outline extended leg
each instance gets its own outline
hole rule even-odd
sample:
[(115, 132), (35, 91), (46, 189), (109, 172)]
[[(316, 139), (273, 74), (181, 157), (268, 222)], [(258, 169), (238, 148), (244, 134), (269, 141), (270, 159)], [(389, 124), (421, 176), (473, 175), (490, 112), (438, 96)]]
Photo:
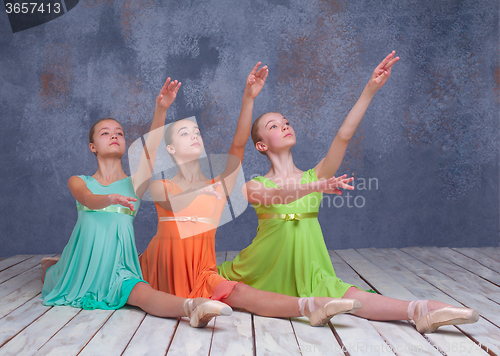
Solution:
[(204, 298), (186, 299), (153, 289), (150, 285), (140, 282), (135, 285), (130, 294), (127, 303), (138, 307), (150, 314), (162, 317), (180, 317), (185, 316), (189, 317), (191, 326), (196, 327), (204, 327), (214, 316), (223, 315), (230, 315), (232, 311), (230, 307), (220, 302)]
[(230, 295), (222, 301), (233, 307), (242, 308), (248, 311), (262, 316), (273, 317), (296, 317), (304, 315), (309, 318), (312, 326), (322, 326), (333, 316), (340, 313), (352, 312), (360, 307), (359, 302), (354, 300), (338, 299), (323, 297), (310, 298), (306, 304), (305, 299), (302, 304), (304, 314), (301, 314), (299, 303), (299, 298), (265, 291), (261, 291), (244, 284), (236, 284)]
[(355, 315), (369, 319), (376, 320), (414, 320), (417, 330), (422, 333), (434, 332), (438, 327), (445, 325), (454, 325), (472, 323), (477, 322), (479, 315), (477, 311), (473, 309), (453, 306), (442, 302), (431, 300), (420, 300), (410, 302), (386, 297), (376, 294), (370, 293), (351, 287), (342, 298), (355, 298), (361, 301), (362, 305), (361, 309), (354, 313)]
[(298, 305), (299, 298), (266, 291), (259, 290), (244, 284), (238, 283), (228, 297), (220, 300), (232, 307), (244, 309), (252, 313), (268, 317), (297, 317), (301, 316)]
[[(409, 320), (407, 311), (410, 302), (392, 298), (373, 293), (369, 293), (351, 286), (342, 298), (356, 299), (360, 301), (362, 305), (361, 309), (353, 314), (367, 319), (384, 321), (391, 320)], [(429, 301), (429, 311), (449, 306), (451, 305), (437, 301)]]
[(127, 301), (128, 304), (138, 307), (150, 314), (161, 317), (180, 317), (187, 316), (184, 311), (183, 306), (186, 299), (153, 289), (150, 285), (139, 281), (134, 287), (131, 292)]

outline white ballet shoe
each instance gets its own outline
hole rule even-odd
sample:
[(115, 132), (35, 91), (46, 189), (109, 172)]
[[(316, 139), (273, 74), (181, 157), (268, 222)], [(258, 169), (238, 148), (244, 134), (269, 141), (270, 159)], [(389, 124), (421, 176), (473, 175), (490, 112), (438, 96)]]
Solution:
[[(362, 307), (361, 302), (355, 299), (335, 299), (318, 308), (311, 312), (308, 317), (310, 321), (311, 326), (323, 326), (334, 316), (338, 314), (349, 313), (354, 313)], [(311, 299), (309, 299), (309, 311), (315, 306)]]
[(186, 316), (190, 318), (190, 326), (200, 328), (206, 326), (213, 317), (222, 315), (224, 316), (228, 316), (232, 314), (232, 309), (228, 305), (218, 301), (207, 299), (200, 304), (198, 304), (195, 308), (194, 303), (195, 299), (186, 299), (183, 306)]
[(430, 312), (427, 312), (427, 300), (419, 300), (410, 303), (419, 304), (414, 306), (415, 310), (418, 306), (420, 312), (416, 315), (422, 315), (415, 320), (413, 317), (409, 318), (414, 320), (416, 325), (417, 331), (421, 333), (429, 333), (433, 332), (441, 326), (446, 325), (456, 325), (474, 323), (478, 321), (479, 315), (477, 311), (471, 308), (457, 307), (450, 306), (434, 310)]
[(446, 325), (455, 325), (473, 323), (477, 322), (479, 318), (479, 315), (477, 311), (473, 309), (460, 307), (444, 307), (446, 308), (437, 309), (422, 316), (416, 322), (417, 331), (421, 333), (431, 333), (441, 326)]

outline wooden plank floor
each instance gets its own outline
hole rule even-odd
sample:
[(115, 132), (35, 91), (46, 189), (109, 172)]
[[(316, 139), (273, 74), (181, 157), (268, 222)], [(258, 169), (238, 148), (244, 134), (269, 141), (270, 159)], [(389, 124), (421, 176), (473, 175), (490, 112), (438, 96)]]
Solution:
[[(305, 318), (278, 319), (266, 318), (236, 310), (232, 316), (215, 318), (205, 329), (190, 328), (187, 319), (167, 319), (151, 316), (134, 307), (125, 307), (116, 311), (95, 310), (87, 311), (69, 307), (47, 307), (42, 305), (40, 296), (42, 271), (40, 267), (41, 256), (20, 255), (0, 260), (0, 355), (222, 355), (467, 355), (500, 355), (500, 248), (405, 248), (401, 249), (354, 249), (330, 251), (330, 257), (338, 276), (345, 281), (367, 289), (372, 288), (382, 295), (408, 300), (421, 299), (437, 299), (455, 305), (476, 308), (480, 314), (480, 322), (469, 325), (441, 327), (438, 332), (422, 335), (408, 322), (374, 322), (348, 315), (334, 317), (330, 324), (322, 328), (311, 328)], [(217, 252), (218, 263), (233, 259), (238, 252)]]

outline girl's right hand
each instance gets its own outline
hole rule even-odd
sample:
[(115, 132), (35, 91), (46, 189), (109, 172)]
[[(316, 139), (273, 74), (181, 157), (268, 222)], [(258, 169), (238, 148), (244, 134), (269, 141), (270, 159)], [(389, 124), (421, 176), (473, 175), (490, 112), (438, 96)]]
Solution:
[(392, 67), (399, 59), (399, 57), (395, 57), (395, 51), (392, 51), (375, 69), (367, 85), (369, 88), (375, 92), (383, 86), (390, 76)]
[(159, 94), (156, 100), (156, 105), (166, 110), (169, 108), (175, 99), (178, 91), (182, 83), (176, 80), (172, 82), (170, 76), (166, 81)]
[(346, 178), (347, 176), (346, 174), (340, 177), (332, 177), (326, 180), (324, 179), (318, 180), (318, 191), (328, 194), (334, 194), (341, 195), (342, 191), (339, 188), (351, 190), (354, 190), (354, 186), (347, 184), (354, 180), (354, 177)]
[(118, 204), (128, 208), (132, 210), (130, 211), (135, 211), (134, 205), (130, 202), (133, 201), (137, 201), (137, 199), (132, 197), (127, 197), (117, 194), (110, 194), (109, 193), (108, 198), (110, 202), (110, 205), (114, 205)]
[(258, 62), (254, 67), (248, 77), (246, 83), (244, 94), (244, 96), (248, 96), (254, 99), (257, 97), (264, 85), (268, 75), (269, 71), (267, 65), (263, 66), (262, 68), (258, 69), (262, 62)]
[(215, 196), (219, 201), (221, 198), (221, 194), (217, 189), (221, 184), (221, 182), (220, 181), (215, 183), (204, 187), (198, 190), (197, 189), (197, 194), (200, 195), (210, 195)]

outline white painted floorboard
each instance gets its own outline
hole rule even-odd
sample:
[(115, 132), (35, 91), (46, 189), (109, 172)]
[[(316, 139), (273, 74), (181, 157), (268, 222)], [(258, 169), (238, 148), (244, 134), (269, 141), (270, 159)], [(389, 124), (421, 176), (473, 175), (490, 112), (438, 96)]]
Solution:
[[(434, 355), (500, 355), (500, 248), (429, 248), (335, 250), (329, 252), (337, 276), (346, 282), (367, 290), (372, 289), (385, 296), (406, 300), (423, 299), (434, 299), (455, 305), (472, 307), (480, 312), (480, 320), (477, 324), (441, 327), (436, 333), (423, 335), (417, 332), (414, 326), (406, 321), (392, 322), (370, 321), (350, 315), (338, 315), (324, 328), (312, 328), (306, 318), (281, 319), (261, 317), (242, 311), (234, 311), (232, 316), (215, 318), (203, 329), (190, 328), (187, 318), (160, 318), (149, 315), (137, 308), (127, 306), (117, 311), (95, 310), (89, 311), (66, 307), (46, 307), (41, 301), (42, 274), (39, 255), (18, 255), (0, 260), (0, 355), (126, 355), (212, 355), (300, 355), (304, 356), (327, 355)], [(234, 259), (238, 251), (217, 252), (217, 263)]]

